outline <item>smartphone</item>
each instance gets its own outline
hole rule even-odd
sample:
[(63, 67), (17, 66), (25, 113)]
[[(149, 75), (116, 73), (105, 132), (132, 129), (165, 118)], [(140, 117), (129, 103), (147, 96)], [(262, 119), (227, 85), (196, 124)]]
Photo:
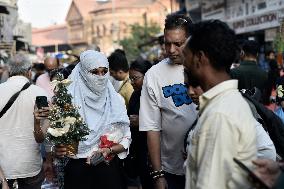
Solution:
[(95, 166), (104, 161), (105, 159), (102, 153), (95, 153), (91, 158), (91, 165)]
[(257, 188), (264, 189), (270, 189), (270, 187), (269, 187), (257, 176), (245, 165), (242, 162), (235, 158), (233, 158), (234, 162), (240, 166), (244, 171), (248, 173), (248, 174), (252, 179), (259, 187)]
[(47, 98), (46, 96), (37, 96), (36, 99), (36, 104), (38, 109), (41, 109), (43, 107), (48, 107), (48, 103)]

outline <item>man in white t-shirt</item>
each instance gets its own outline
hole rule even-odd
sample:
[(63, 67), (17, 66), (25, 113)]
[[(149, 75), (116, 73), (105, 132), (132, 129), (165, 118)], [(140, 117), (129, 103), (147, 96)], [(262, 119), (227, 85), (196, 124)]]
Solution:
[(185, 172), (183, 166), (184, 161), (183, 154), (184, 139), (186, 134), (190, 127), (197, 117), (196, 107), (187, 94), (187, 88), (185, 85), (184, 72), (182, 63), (183, 59), (181, 51), (181, 47), (185, 42), (189, 35), (189, 25), (192, 23), (190, 19), (183, 15), (174, 14), (167, 16), (165, 22), (165, 47), (168, 58), (163, 60), (159, 63), (151, 68), (145, 75), (141, 94), (141, 98), (139, 118), (139, 131), (147, 131), (147, 139), (150, 158), (153, 169), (152, 176), (154, 180), (156, 188), (164, 189), (167, 184), (168, 189), (184, 189), (185, 183)]

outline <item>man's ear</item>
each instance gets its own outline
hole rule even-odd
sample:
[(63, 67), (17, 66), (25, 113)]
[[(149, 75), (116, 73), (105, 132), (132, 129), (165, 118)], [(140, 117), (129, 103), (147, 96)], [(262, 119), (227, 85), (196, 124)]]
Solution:
[(200, 60), (199, 61), (201, 64), (208, 63), (208, 58), (204, 51), (199, 51), (198, 54), (199, 52), (199, 56)]
[(199, 51), (195, 53), (194, 54), (194, 62), (197, 68), (198, 67), (199, 68), (203, 62), (202, 63), (203, 59), (204, 53), (203, 51)]

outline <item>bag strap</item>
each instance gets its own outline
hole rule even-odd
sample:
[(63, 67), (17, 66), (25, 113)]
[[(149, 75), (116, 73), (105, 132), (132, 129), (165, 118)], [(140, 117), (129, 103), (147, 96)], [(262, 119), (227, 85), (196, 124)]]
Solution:
[(13, 104), (19, 95), (22, 91), (27, 89), (31, 84), (32, 83), (28, 82), (22, 87), (22, 89), (13, 95), (9, 100), (5, 106), (0, 113), (0, 118), (2, 117)]

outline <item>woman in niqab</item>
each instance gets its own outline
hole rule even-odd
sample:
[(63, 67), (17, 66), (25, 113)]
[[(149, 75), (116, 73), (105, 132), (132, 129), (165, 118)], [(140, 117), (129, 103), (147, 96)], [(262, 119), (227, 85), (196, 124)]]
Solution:
[[(80, 56), (80, 62), (76, 66), (69, 77), (72, 82), (67, 91), (73, 96), (73, 102), (76, 106), (80, 107), (79, 112), (82, 117), (90, 129), (90, 133), (87, 137), (87, 141), (80, 141), (78, 150), (78, 154), (74, 157), (69, 159), (64, 169), (64, 189), (77, 189), (79, 188), (92, 189), (100, 188), (109, 189), (119, 189), (123, 188), (123, 182), (122, 175), (118, 163), (118, 158), (123, 159), (127, 156), (129, 146), (131, 142), (131, 136), (129, 126), (129, 121), (123, 99), (115, 90), (109, 80), (108, 60), (105, 55), (99, 52), (91, 50), (86, 50)], [(100, 137), (113, 129), (119, 129), (121, 131), (121, 141), (110, 148), (99, 148)], [(99, 152), (106, 156), (111, 155), (116, 156), (108, 163), (102, 162), (95, 166), (88, 163), (93, 154)], [(56, 147), (56, 156), (62, 156), (66, 154), (66, 148), (62, 147)]]

